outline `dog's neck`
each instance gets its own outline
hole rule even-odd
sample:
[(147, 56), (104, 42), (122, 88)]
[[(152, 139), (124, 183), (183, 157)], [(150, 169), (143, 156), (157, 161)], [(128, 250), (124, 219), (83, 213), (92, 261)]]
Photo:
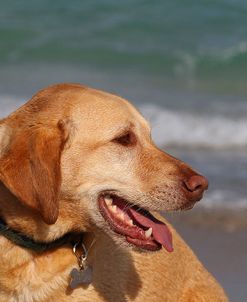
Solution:
[(5, 187), (3, 183), (0, 182), (0, 218), (12, 229), (17, 231), (38, 242), (50, 242), (54, 241), (68, 233), (75, 232), (79, 233), (83, 233), (87, 231), (86, 227), (82, 225), (80, 229), (76, 226), (72, 225), (70, 218), (66, 213), (68, 212), (72, 212), (67, 209), (71, 206), (69, 202), (61, 202), (62, 205), (60, 210), (62, 214), (63, 218), (59, 217), (56, 223), (52, 225), (47, 225), (42, 219), (40, 215), (36, 212), (28, 208), (24, 205)]
[[(40, 224), (40, 229), (43, 227), (48, 234), (48, 228), (51, 229), (52, 227), (45, 224), (41, 221), (37, 214), (32, 213), (30, 216), (30, 211), (21, 205), (19, 200), (0, 182), (0, 235), (4, 236), (15, 244), (19, 246), (39, 253), (44, 252), (50, 249), (59, 247), (65, 244), (74, 244), (78, 241), (82, 240), (83, 233), (68, 232), (64, 234), (57, 238), (44, 238), (42, 241), (42, 238), (33, 238), (33, 234), (29, 235), (33, 230), (37, 230), (37, 225)], [(28, 226), (25, 227), (25, 222), (28, 217)], [(34, 227), (34, 222), (36, 224)]]
[(35, 252), (40, 253), (44, 252), (51, 249), (57, 248), (63, 245), (71, 243), (72, 247), (77, 241), (81, 240), (82, 234), (77, 234), (69, 233), (53, 241), (49, 242), (42, 242), (36, 241), (29, 237), (24, 234), (20, 233), (20, 232), (10, 228), (0, 217), (0, 234), (12, 242), (12, 243)]
[[(11, 284), (11, 288), (5, 288), (3, 298), (0, 290), (0, 301), (7, 301), (5, 297), (11, 297), (13, 288), (16, 288), (16, 297), (22, 297), (23, 293), (27, 294), (31, 302), (36, 296), (38, 300), (41, 295), (50, 295), (53, 290), (64, 288), (64, 292), (69, 284), (69, 277), (72, 269), (78, 267), (77, 259), (72, 251), (72, 244), (62, 244), (56, 247), (37, 252), (34, 248), (23, 248), (13, 240), (0, 233), (0, 278), (1, 288), (5, 284)], [(4, 185), (0, 183), (0, 217), (5, 220), (8, 225), (15, 230), (21, 231), (24, 234), (35, 230), (38, 234), (44, 225), (43, 234), (44, 239), (45, 231), (49, 233), (49, 228), (37, 219), (40, 218), (29, 214), (29, 210), (23, 209), (16, 197), (12, 195)], [(90, 246), (93, 239), (92, 234), (87, 234), (82, 238), (86, 247)], [(92, 253), (90, 253), (89, 258), (90, 262)], [(35, 225), (35, 218), (38, 222)], [(52, 278), (48, 275), (51, 274)]]

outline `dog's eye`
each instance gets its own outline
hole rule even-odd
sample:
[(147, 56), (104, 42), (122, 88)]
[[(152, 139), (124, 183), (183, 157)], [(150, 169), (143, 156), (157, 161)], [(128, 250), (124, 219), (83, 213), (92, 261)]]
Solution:
[(120, 144), (124, 146), (133, 146), (136, 142), (136, 138), (135, 134), (131, 132), (128, 132), (124, 134), (114, 139), (113, 138), (113, 142)]

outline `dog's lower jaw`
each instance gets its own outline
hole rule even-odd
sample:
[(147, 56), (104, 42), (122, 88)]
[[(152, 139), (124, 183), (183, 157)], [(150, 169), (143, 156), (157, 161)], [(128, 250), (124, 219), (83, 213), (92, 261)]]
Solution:
[(109, 195), (101, 195), (98, 200), (99, 211), (106, 222), (111, 229), (113, 231), (124, 238), (127, 242), (139, 248), (151, 251), (156, 251), (162, 248), (162, 246), (169, 252), (173, 252), (172, 243), (172, 236), (166, 224), (158, 220), (147, 211), (144, 209), (131, 204), (126, 200), (114, 194)]

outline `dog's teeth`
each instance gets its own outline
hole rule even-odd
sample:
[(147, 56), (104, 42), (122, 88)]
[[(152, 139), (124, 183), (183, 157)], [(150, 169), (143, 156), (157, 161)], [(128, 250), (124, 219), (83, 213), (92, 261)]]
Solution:
[(133, 222), (130, 218), (128, 221), (128, 225), (133, 226)]
[(112, 205), (113, 200), (110, 196), (106, 196), (104, 197), (105, 203), (106, 203), (108, 207)]
[(117, 216), (123, 221), (125, 220), (125, 218), (124, 213), (121, 213)]
[(145, 232), (145, 237), (147, 238), (151, 237), (152, 233), (152, 228), (151, 227), (146, 231)]
[(111, 206), (111, 209), (113, 213), (116, 213), (117, 211), (117, 207), (118, 206), (115, 205)]

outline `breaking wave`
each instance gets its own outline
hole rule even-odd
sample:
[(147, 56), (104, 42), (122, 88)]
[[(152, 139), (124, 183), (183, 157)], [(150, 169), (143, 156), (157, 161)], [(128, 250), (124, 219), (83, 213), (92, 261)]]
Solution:
[(240, 118), (234, 118), (218, 115), (205, 115), (180, 111), (175, 111), (169, 110), (153, 105), (141, 105), (141, 110), (145, 117), (150, 121), (153, 128), (152, 134), (155, 142), (161, 146), (170, 146), (174, 147), (178, 146), (212, 148), (243, 148), (247, 147), (247, 120), (242, 117)]

